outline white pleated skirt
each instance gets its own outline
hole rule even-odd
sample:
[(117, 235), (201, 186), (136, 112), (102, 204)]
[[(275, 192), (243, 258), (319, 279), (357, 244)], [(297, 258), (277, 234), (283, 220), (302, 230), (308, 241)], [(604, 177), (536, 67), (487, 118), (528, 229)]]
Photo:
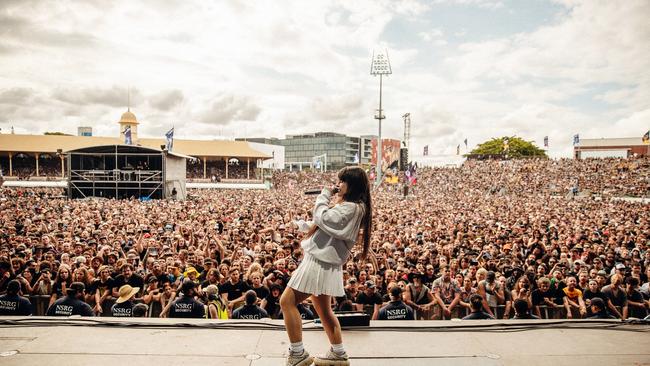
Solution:
[(298, 267), (292, 274), (287, 286), (297, 291), (308, 294), (317, 295), (323, 294), (338, 297), (344, 296), (343, 275), (342, 266), (326, 263), (318, 260), (306, 252), (303, 259)]

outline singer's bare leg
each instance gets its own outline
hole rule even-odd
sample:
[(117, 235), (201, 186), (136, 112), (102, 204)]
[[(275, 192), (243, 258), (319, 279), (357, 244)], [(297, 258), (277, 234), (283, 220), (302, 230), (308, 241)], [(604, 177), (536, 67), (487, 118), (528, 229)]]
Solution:
[(280, 304), (282, 311), (285, 325), (289, 339), (291, 343), (302, 342), (302, 320), (299, 312), (296, 306), (311, 295), (294, 290), (288, 286), (284, 291), (280, 299)]
[(327, 295), (320, 295), (318, 296), (312, 296), (312, 302), (315, 309), (320, 318), (325, 331), (331, 344), (342, 344), (342, 337), (340, 324), (331, 307), (331, 296)]

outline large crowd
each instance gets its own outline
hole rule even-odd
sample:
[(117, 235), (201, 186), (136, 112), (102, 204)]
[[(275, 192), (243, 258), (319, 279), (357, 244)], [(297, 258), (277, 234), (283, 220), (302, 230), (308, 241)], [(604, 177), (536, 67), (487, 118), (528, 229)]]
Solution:
[[(401, 300), (413, 310), (417, 319), (447, 319), (482, 315), (495, 318), (532, 317), (560, 319), (597, 317), (642, 318), (648, 316), (650, 261), (650, 204), (611, 198), (622, 196), (650, 197), (650, 161), (646, 159), (468, 161), (458, 168), (418, 168), (414, 185), (402, 177), (399, 184), (382, 184), (372, 192), (373, 222), (371, 253), (363, 259), (358, 245), (344, 268), (345, 296), (334, 300), (337, 311), (363, 311), (377, 320), (380, 309), (395, 301), (395, 295), (401, 292)], [(271, 190), (192, 190), (187, 201), (165, 200), (151, 201), (94, 199), (74, 200), (59, 198), (61, 191), (48, 189), (1, 189), (0, 194), (0, 294), (21, 294), (31, 301), (31, 314), (66, 315), (53, 307), (63, 301), (83, 303), (86, 315), (177, 317), (179, 304), (201, 304), (202, 310), (191, 314), (213, 318), (282, 318), (278, 297), (303, 256), (300, 244), (304, 234), (301, 228), (310, 218), (315, 196), (304, 195), (303, 190), (330, 185), (335, 181), (336, 173), (276, 172)], [(303, 318), (314, 317), (308, 299), (300, 308)]]

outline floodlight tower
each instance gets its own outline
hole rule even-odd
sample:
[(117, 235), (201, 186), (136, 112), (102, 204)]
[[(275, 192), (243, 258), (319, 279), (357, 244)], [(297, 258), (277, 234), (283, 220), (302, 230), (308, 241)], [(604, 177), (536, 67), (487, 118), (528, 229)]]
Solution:
[(405, 148), (408, 149), (410, 148), (410, 140), (411, 132), (410, 134), (411, 126), (410, 113), (407, 113), (402, 116), (404, 120), (404, 137), (403, 139)]
[(374, 118), (379, 120), (378, 131), (377, 155), (376, 174), (376, 180), (375, 185), (378, 186), (382, 180), (382, 145), (381, 128), (382, 120), (385, 119), (382, 108), (382, 97), (383, 75), (388, 75), (392, 74), (391, 68), (388, 56), (387, 50), (383, 50), (385, 51), (375, 54), (373, 50), (373, 55), (371, 65), (370, 74), (375, 76), (379, 75), (380, 79), (379, 88), (379, 107), (377, 115)]

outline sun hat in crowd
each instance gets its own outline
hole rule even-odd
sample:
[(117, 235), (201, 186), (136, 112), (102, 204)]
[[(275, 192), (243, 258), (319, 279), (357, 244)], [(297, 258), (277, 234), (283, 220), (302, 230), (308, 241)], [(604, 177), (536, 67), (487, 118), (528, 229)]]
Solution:
[(185, 272), (184, 271), (184, 276), (185, 278), (189, 278), (189, 275), (193, 273), (194, 274), (197, 276), (199, 275), (198, 271), (193, 267), (189, 266)]
[(127, 284), (128, 285), (124, 285), (119, 288), (119, 296), (117, 300), (115, 302), (119, 304), (129, 300), (129, 299), (137, 293), (140, 289), (139, 287), (135, 287), (135, 288)]

